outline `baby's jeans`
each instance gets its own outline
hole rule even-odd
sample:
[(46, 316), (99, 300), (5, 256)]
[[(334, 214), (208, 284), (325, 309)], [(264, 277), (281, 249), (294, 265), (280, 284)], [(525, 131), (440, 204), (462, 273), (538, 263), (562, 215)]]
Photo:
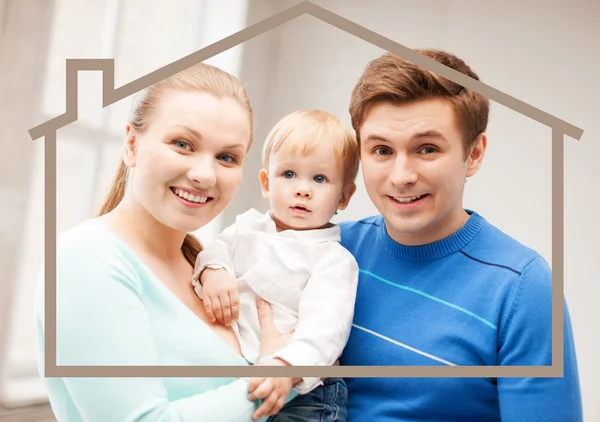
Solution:
[(300, 394), (290, 401), (275, 415), (268, 418), (267, 422), (347, 422), (347, 406), (348, 394), (346, 384), (342, 378), (329, 378), (323, 380), (324, 385), (320, 385), (308, 393), (301, 395)]

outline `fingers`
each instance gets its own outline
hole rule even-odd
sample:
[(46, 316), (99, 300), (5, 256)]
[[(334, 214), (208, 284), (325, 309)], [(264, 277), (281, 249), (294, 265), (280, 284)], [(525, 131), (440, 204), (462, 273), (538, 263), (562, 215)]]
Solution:
[(269, 304), (265, 301), (259, 298), (257, 302), (258, 309), (258, 313), (259, 321), (263, 335), (268, 332), (273, 332), (275, 329), (274, 323), (273, 321), (272, 310)]
[(272, 416), (278, 413), (285, 404), (285, 399), (286, 397), (280, 395), (275, 404), (272, 408), (267, 414), (266, 412), (266, 416)]
[(210, 298), (206, 296), (203, 299), (203, 303), (205, 311), (210, 322), (215, 322), (216, 318), (213, 312), (212, 302)]
[(256, 411), (253, 416), (254, 419), (257, 420), (264, 416), (275, 414), (279, 409), (277, 408), (277, 404), (279, 400), (279, 395), (276, 393), (272, 393), (265, 399), (261, 405)]
[(232, 315), (229, 295), (226, 291), (225, 293), (220, 294), (219, 298), (221, 306), (222, 321), (221, 319), (220, 322), (227, 326), (231, 325), (231, 321)]
[(234, 290), (229, 292), (229, 296), (231, 307), (231, 316), (234, 321), (235, 321), (239, 320), (239, 299), (238, 290), (236, 289)]
[(268, 377), (261, 382), (259, 386), (254, 389), (248, 396), (248, 400), (252, 400), (251, 401), (259, 399), (263, 399), (272, 393), (274, 386), (272, 382)]
[(251, 378), (248, 385), (248, 389), (249, 393), (251, 393), (266, 379), (263, 377), (261, 378)]
[(218, 322), (222, 324), (223, 322), (223, 314), (222, 305), (220, 299), (218, 296), (213, 298), (213, 311)]
[(204, 303), (205, 310), (210, 321), (213, 322), (217, 321), (223, 325), (230, 326), (233, 320), (239, 320), (239, 298), (237, 289), (214, 289), (204, 288), (204, 295), (205, 298)]
[(267, 378), (256, 390), (255, 394), (249, 394), (249, 400), (252, 397), (257, 397), (259, 398), (268, 392), (268, 394), (261, 405), (253, 415), (253, 419), (257, 420), (264, 416), (271, 416), (276, 414), (285, 405), (285, 400), (291, 388), (291, 385), (287, 379), (275, 379)]

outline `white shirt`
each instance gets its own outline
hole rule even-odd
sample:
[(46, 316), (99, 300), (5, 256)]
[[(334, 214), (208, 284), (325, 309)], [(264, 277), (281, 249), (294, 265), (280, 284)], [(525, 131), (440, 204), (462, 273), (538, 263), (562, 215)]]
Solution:
[[(202, 299), (202, 287), (197, 280), (198, 274), (208, 266), (221, 266), (238, 282), (240, 308), (238, 321), (231, 324), (238, 337), (244, 357), (252, 363), (258, 363), (260, 347), (260, 327), (256, 305), (257, 295), (271, 304), (275, 327), (282, 333), (295, 331), (290, 341), (274, 355), (296, 366), (333, 365), (346, 345), (352, 324), (358, 277), (358, 266), (352, 254), (340, 244), (340, 228), (336, 225), (329, 228), (309, 230), (286, 230), (278, 233), (270, 212), (263, 214), (253, 208), (236, 217), (236, 222), (227, 228), (199, 254), (196, 263), (193, 282), (197, 294)], [(322, 383), (319, 378), (305, 378), (294, 387), (301, 394), (306, 393)]]

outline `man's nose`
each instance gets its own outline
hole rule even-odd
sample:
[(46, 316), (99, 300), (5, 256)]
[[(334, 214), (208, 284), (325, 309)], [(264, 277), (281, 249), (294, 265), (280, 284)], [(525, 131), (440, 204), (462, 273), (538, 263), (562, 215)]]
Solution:
[(414, 184), (418, 179), (418, 175), (416, 163), (411, 159), (403, 155), (398, 155), (397, 159), (395, 160), (394, 167), (391, 171), (390, 177), (391, 181), (395, 186), (402, 187), (406, 185)]

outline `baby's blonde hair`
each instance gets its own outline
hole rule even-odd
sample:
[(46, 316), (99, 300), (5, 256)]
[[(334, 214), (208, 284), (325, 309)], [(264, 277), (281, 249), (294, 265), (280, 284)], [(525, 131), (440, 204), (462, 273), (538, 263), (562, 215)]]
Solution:
[(277, 152), (285, 144), (287, 148), (304, 156), (308, 155), (319, 145), (325, 142), (331, 143), (334, 154), (344, 168), (344, 187), (354, 182), (358, 172), (360, 153), (355, 134), (349, 127), (343, 124), (339, 118), (332, 114), (321, 110), (298, 110), (287, 115), (277, 122), (268, 135), (263, 147), (263, 166), (268, 172), (269, 159), (272, 154)]

